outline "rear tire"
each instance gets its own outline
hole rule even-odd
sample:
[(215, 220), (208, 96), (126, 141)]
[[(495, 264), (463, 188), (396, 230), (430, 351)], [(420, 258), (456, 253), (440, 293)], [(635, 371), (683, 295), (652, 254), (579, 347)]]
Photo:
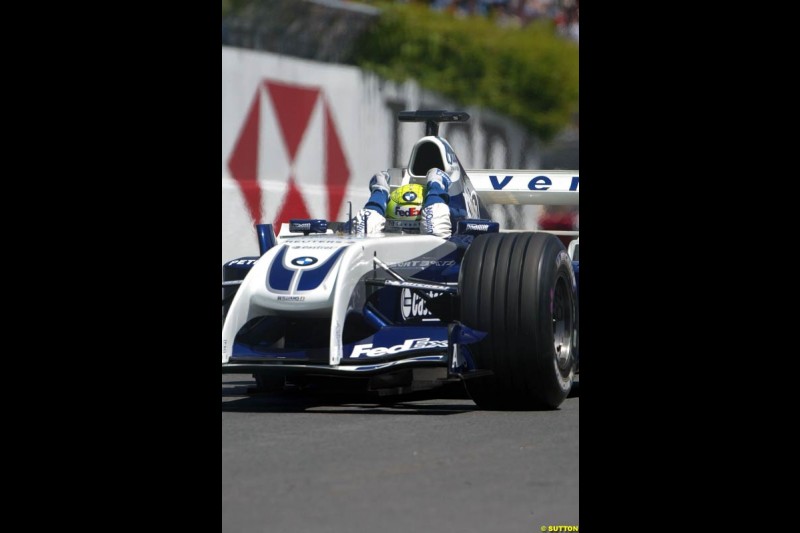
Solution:
[(464, 380), (467, 390), (478, 407), (489, 409), (555, 409), (565, 400), (572, 386), (576, 364), (577, 318), (577, 288), (571, 261), (563, 244), (555, 235), (544, 233), (497, 233), (478, 236), (469, 247), (462, 263), (459, 282), (461, 295), (461, 321), (468, 327), (489, 333), (482, 341), (467, 346), (479, 369), (491, 370), (494, 375)]

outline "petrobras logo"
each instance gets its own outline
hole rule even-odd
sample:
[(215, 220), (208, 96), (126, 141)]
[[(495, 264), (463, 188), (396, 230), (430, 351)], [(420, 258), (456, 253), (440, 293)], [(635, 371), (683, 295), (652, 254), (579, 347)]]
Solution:
[(291, 260), (291, 264), (297, 266), (307, 266), (312, 265), (318, 262), (318, 259), (313, 257), (299, 257)]
[(240, 259), (236, 260), (233, 260), (227, 263), (227, 266), (249, 266), (253, 265), (256, 261), (255, 259)]
[(409, 339), (402, 344), (389, 347), (382, 347), (372, 348), (374, 344), (365, 344), (355, 345), (349, 358), (377, 357), (401, 353), (407, 351), (437, 348), (448, 348), (447, 340), (433, 340), (427, 338)]
[[(416, 206), (411, 206), (405, 209), (399, 205), (395, 207), (394, 213), (396, 217), (416, 217), (420, 215), (420, 211)], [(415, 194), (413, 193), (405, 193), (408, 194)]]
[(412, 191), (406, 191), (402, 196), (402, 197), (405, 202), (410, 202), (408, 203), (415, 201), (417, 197), (416, 193)]
[[(401, 293), (401, 311), (404, 321), (412, 318), (433, 316), (431, 312), (426, 308), (425, 300), (416, 293), (411, 291), (410, 289), (404, 288)], [(429, 297), (435, 297), (440, 295), (441, 293), (431, 291), (427, 293)]]

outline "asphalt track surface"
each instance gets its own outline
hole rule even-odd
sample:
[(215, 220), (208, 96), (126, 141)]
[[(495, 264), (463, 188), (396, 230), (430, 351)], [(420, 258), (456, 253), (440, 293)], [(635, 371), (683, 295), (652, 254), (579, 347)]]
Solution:
[(447, 393), (445, 399), (420, 396), (396, 403), (365, 396), (302, 393), (262, 394), (247, 393), (255, 383), (249, 375), (222, 375), (222, 533), (255, 532), (382, 532), (539, 532), (546, 526), (579, 525), (579, 385), (557, 411), (507, 412), (482, 411), (457, 388)]

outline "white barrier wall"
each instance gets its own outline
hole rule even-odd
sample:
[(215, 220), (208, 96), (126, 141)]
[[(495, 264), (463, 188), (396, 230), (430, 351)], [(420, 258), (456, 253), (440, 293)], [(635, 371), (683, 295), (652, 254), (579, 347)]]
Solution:
[[(275, 54), (222, 46), (222, 261), (246, 255), (259, 255), (254, 224), (287, 222), (290, 218), (322, 218), (346, 221), (349, 200), (355, 213), (368, 198), (367, 182), (374, 172), (394, 166), (406, 166), (413, 143), (424, 134), (424, 124), (397, 123), (396, 113), (404, 109), (464, 109), (436, 95), (419, 89), (417, 83), (392, 84), (355, 67), (304, 60)], [(538, 143), (510, 120), (492, 113), (466, 107), (472, 118), (465, 124), (442, 125), (439, 133), (450, 141), (466, 168), (539, 168)], [(505, 227), (535, 229), (538, 206), (492, 209), (492, 216)]]

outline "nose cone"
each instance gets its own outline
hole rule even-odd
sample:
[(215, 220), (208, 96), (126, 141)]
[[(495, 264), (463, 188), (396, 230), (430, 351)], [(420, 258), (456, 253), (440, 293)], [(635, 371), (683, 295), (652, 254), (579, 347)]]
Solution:
[(253, 303), (272, 309), (292, 311), (315, 310), (330, 308), (333, 298), (333, 291), (341, 257), (347, 247), (347, 243), (330, 239), (309, 237), (299, 239), (278, 247), (265, 255), (265, 265), (261, 274), (264, 283), (253, 296)]

